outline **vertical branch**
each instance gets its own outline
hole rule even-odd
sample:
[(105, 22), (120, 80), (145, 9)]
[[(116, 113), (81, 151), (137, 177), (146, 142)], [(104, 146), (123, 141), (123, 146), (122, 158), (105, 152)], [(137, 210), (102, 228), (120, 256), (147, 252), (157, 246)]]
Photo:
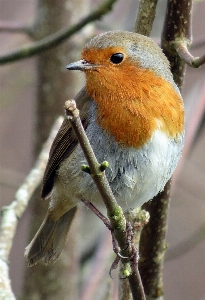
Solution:
[[(151, 298), (158, 299), (163, 294), (162, 275), (162, 268), (166, 246), (165, 240), (166, 232), (166, 223), (169, 203), (171, 180), (166, 185), (163, 193), (158, 195), (149, 203), (145, 205), (150, 213), (150, 221), (142, 233), (140, 248), (141, 259), (140, 260), (140, 270), (146, 294), (149, 300)], [(182, 1), (168, 0), (167, 9), (163, 32), (162, 35), (162, 47), (170, 63), (172, 72), (176, 83), (180, 89), (182, 88), (185, 71), (185, 65), (178, 55), (175, 49), (175, 44), (178, 40), (182, 40), (189, 48), (191, 41), (191, 13), (192, 5), (191, 1), (184, 0)]]
[[(163, 290), (162, 277), (162, 268), (164, 260), (165, 246), (165, 239), (167, 228), (167, 218), (169, 202), (170, 190), (170, 180), (166, 185), (164, 191), (156, 196), (152, 201), (144, 205), (144, 207), (150, 214), (150, 222), (146, 225), (142, 231), (140, 242), (140, 255), (139, 268), (145, 292), (147, 299), (162, 299)], [(154, 19), (156, 13), (156, 9), (157, 1), (143, 0), (140, 3), (138, 15), (135, 28), (135, 31), (141, 34), (148, 36), (150, 35)]]
[(191, 44), (192, 40), (192, 26), (191, 22), (192, 10), (192, 0), (180, 0), (182, 1), (168, 0), (167, 10), (162, 35), (162, 47), (165, 54), (170, 62), (171, 68), (174, 78), (175, 82), (178, 86), (180, 90), (182, 89), (183, 81), (185, 73), (185, 63), (178, 55), (176, 51), (176, 43), (179, 41), (183, 42), (189, 48)]
[[(163, 293), (162, 274), (162, 269), (166, 245), (165, 241), (167, 226), (167, 218), (169, 203), (171, 180), (166, 185), (163, 193), (159, 194), (150, 202), (145, 205), (145, 207), (150, 213), (150, 220), (143, 230), (140, 243), (140, 258), (139, 267), (147, 299), (160, 299)], [(180, 38), (189, 48), (191, 41), (191, 14), (192, 2), (187, 0), (181, 1), (168, 0), (167, 9), (162, 38), (162, 46), (164, 51), (170, 62), (172, 72), (176, 83), (181, 90), (185, 71), (185, 65), (178, 55), (175, 49), (175, 44)], [(140, 28), (140, 21), (139, 24), (137, 28)], [(143, 28), (142, 31), (144, 33)]]
[[(149, 221), (150, 216), (148, 212), (139, 208), (135, 208), (135, 209), (127, 211), (125, 214), (126, 220), (130, 222), (133, 228), (134, 234), (133, 238), (133, 242), (139, 249), (139, 244), (141, 232), (144, 227)], [(122, 300), (131, 300), (132, 298), (131, 292), (130, 289), (130, 283), (128, 279), (125, 279), (120, 281), (119, 294), (119, 299)], [(122, 273), (122, 271), (123, 267), (121, 263), (121, 269), (120, 273)]]
[(139, 267), (147, 299), (152, 299), (150, 298), (159, 299), (163, 294), (163, 290), (162, 271), (166, 246), (166, 241), (165, 241), (167, 229), (167, 219), (169, 202), (171, 181), (169, 181), (166, 185), (163, 192), (154, 197), (152, 201), (145, 204), (144, 207), (150, 214), (150, 220), (142, 232), (141, 238), (140, 249), (140, 260)]
[(158, 0), (141, 0), (139, 3), (139, 5), (136, 23), (135, 22), (135, 27), (134, 31), (143, 35), (148, 36), (150, 35), (155, 17), (156, 13), (156, 5), (157, 7)]

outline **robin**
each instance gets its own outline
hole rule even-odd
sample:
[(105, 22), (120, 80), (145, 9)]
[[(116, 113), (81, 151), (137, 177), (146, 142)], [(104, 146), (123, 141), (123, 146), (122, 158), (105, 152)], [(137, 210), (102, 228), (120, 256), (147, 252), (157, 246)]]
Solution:
[[(151, 199), (161, 191), (174, 172), (182, 151), (184, 139), (184, 111), (183, 102), (178, 88), (174, 82), (168, 61), (160, 48), (149, 38), (139, 34), (125, 31), (110, 31), (97, 36), (87, 43), (82, 51), (81, 60), (67, 65), (68, 70), (81, 70), (85, 75), (85, 85), (75, 98), (77, 105), (80, 110), (82, 122), (90, 143), (99, 162), (108, 161), (110, 166), (106, 171), (107, 178), (118, 203), (124, 210), (140, 206)], [(25, 253), (30, 267), (41, 260), (47, 263), (53, 262), (59, 257), (66, 242), (69, 228), (75, 214), (77, 204), (83, 199), (87, 199), (97, 206), (103, 202), (91, 176), (82, 171), (81, 166), (87, 163), (82, 150), (73, 132), (69, 121), (65, 119), (52, 145), (43, 181), (42, 199), (50, 199), (48, 211), (40, 228), (33, 239), (27, 247)]]

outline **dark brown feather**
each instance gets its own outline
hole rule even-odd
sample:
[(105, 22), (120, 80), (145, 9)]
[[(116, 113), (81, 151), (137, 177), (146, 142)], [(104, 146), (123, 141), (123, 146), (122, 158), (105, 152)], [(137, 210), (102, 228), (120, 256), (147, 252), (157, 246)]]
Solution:
[[(50, 150), (48, 162), (45, 171), (43, 179), (43, 183), (41, 195), (42, 198), (46, 198), (52, 190), (55, 178), (55, 175), (60, 163), (65, 159), (73, 152), (77, 145), (78, 141), (73, 131), (69, 121), (65, 118), (53, 142), (52, 146)], [(75, 99), (77, 106), (80, 110), (80, 115), (84, 129), (86, 129), (89, 121), (88, 118), (88, 111), (91, 99), (90, 99), (85, 90), (84, 87), (78, 94)]]

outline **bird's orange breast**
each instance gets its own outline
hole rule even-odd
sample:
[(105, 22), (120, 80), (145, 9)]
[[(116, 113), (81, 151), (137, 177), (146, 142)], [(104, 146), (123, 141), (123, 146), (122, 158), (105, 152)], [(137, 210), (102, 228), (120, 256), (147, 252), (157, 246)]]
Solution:
[(143, 69), (136, 65), (134, 67), (132, 62), (127, 61), (121, 68), (107, 66), (101, 67), (96, 71), (86, 72), (86, 85), (87, 93), (97, 102), (98, 108), (98, 121), (105, 131), (112, 135), (117, 142), (127, 146), (139, 148), (151, 138), (154, 131), (159, 129), (166, 133), (171, 138), (175, 138), (183, 132), (184, 118), (184, 112), (182, 99), (173, 86), (162, 78), (158, 76), (151, 70)]

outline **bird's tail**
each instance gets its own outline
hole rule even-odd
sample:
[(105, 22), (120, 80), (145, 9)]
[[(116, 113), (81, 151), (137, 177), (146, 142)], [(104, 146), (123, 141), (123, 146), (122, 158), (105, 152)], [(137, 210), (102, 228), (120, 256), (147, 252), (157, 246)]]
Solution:
[(41, 226), (33, 239), (30, 243), (26, 248), (24, 254), (28, 261), (28, 266), (32, 266), (41, 260), (47, 264), (51, 262), (55, 262), (60, 255), (65, 245), (69, 228), (75, 214), (77, 206), (73, 208), (60, 217), (57, 221), (53, 221), (48, 214), (44, 220)]

